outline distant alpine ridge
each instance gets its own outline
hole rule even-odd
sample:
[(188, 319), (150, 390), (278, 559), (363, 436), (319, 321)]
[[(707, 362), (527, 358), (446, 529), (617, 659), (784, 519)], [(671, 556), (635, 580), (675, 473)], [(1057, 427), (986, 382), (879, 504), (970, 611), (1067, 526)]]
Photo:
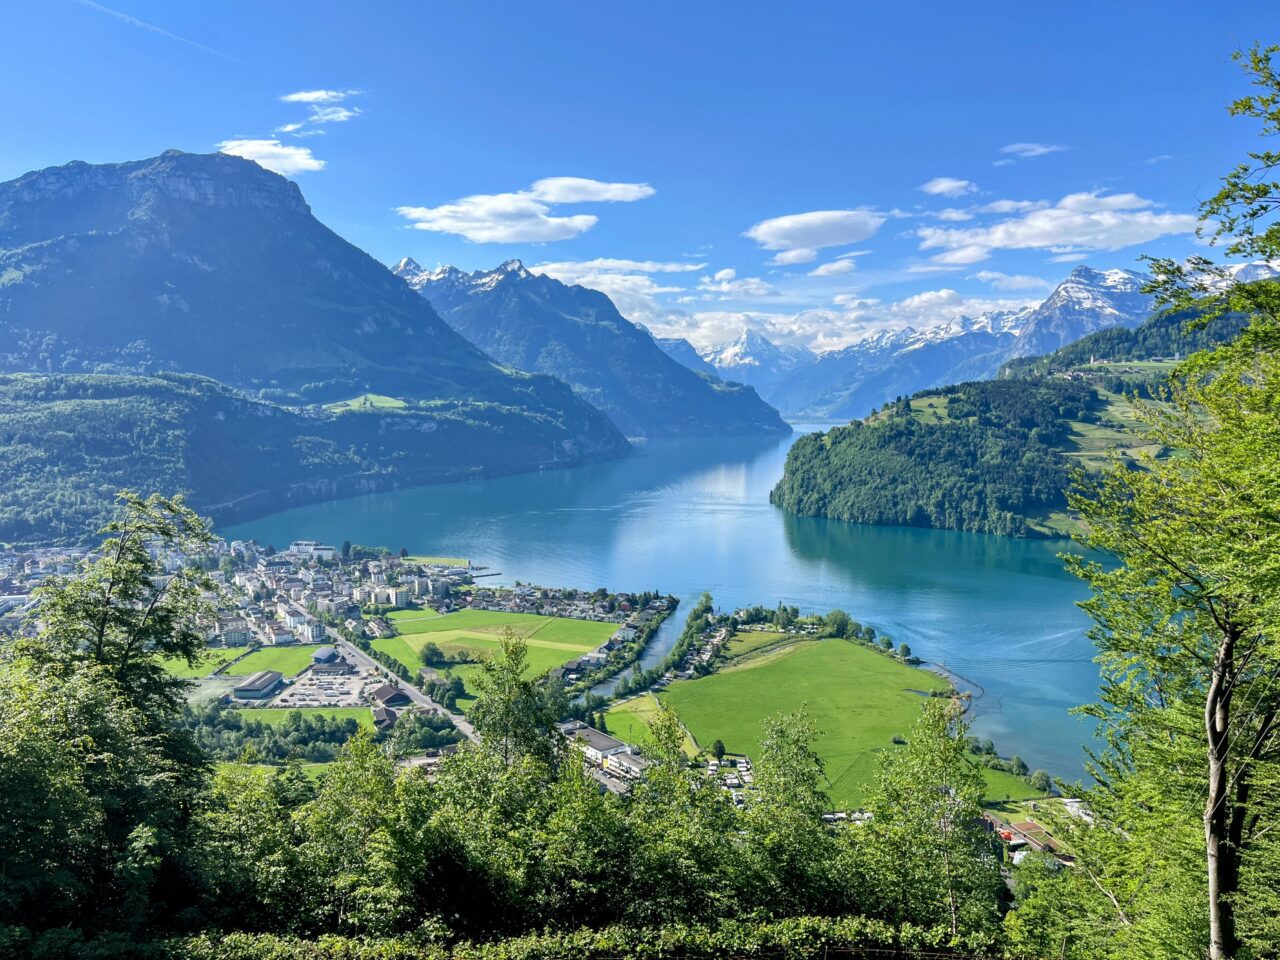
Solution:
[[(552, 377), (502, 367), (442, 320), (428, 303), (376, 261), (316, 221), (296, 184), (243, 158), (169, 151), (152, 159), (114, 164), (69, 163), (0, 183), (0, 374), (39, 375), (0, 381), (7, 427), (0, 434), (0, 541), (38, 542), (51, 531), (21, 515), (37, 502), (78, 503), (87, 521), (102, 516), (118, 486), (153, 487), (145, 460), (165, 449), (166, 489), (189, 492), (196, 508), (223, 521), (296, 503), (428, 481), (519, 472), (622, 456), (629, 446), (611, 419)], [(212, 471), (197, 438), (206, 433), (225, 464)], [(111, 435), (83, 427), (103, 423)]]
[(493, 269), (467, 273), (450, 266), (428, 271), (408, 257), (396, 264), (392, 272), (424, 297), (455, 330), (495, 359), (517, 369), (552, 375), (568, 383), (581, 398), (604, 412), (627, 436), (652, 437), (727, 434), (787, 433), (791, 429), (751, 386), (724, 382), (712, 374), (690, 368), (669, 356), (646, 330), (624, 318), (606, 294), (529, 271), (518, 259)]
[(1146, 276), (1126, 270), (1099, 271), (1080, 265), (1038, 306), (961, 318), (931, 328), (882, 331), (842, 349), (814, 355), (807, 350), (775, 344), (754, 331), (747, 331), (731, 342), (699, 351), (700, 358), (714, 367), (722, 376), (754, 385), (763, 397), (790, 419), (856, 419), (891, 400), (922, 390), (966, 381), (992, 378), (1007, 360), (1046, 354), (1096, 331), (1115, 327), (1134, 328), (1152, 313), (1153, 299), (1140, 291)]

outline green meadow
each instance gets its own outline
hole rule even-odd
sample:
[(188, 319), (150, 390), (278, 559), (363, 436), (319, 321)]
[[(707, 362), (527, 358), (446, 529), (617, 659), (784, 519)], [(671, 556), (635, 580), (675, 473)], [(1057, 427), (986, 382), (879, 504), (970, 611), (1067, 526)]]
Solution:
[(374, 729), (371, 709), (366, 706), (355, 707), (257, 708), (239, 708), (242, 717), (247, 720), (251, 719), (268, 725), (277, 726), (284, 724), (290, 713), (296, 711), (306, 716), (342, 719), (355, 719), (361, 727), (370, 730)]
[(730, 752), (758, 756), (763, 720), (772, 715), (793, 710), (803, 702), (818, 732), (814, 747), (825, 762), (829, 796), (838, 807), (856, 806), (863, 800), (866, 786), (875, 778), (880, 753), (894, 748), (893, 736), (908, 736), (924, 701), (919, 691), (947, 690), (946, 681), (930, 672), (913, 668), (846, 640), (829, 639), (817, 641), (803, 641), (762, 654), (703, 678), (674, 683), (660, 696), (674, 708), (703, 750), (719, 738)]
[[(435, 643), (446, 654), (467, 653), (477, 661), (497, 651), (504, 631), (510, 630), (526, 641), (527, 649), (527, 674), (532, 675), (550, 670), (597, 648), (617, 630), (617, 624), (524, 614), (477, 610), (465, 610), (443, 616), (426, 611), (399, 611), (391, 617), (400, 635), (372, 641), (373, 648), (394, 658), (415, 674), (423, 667), (419, 655), (427, 642)], [(461, 677), (465, 685), (479, 668), (477, 664), (469, 663), (450, 668), (451, 673)]]
[(180, 657), (167, 657), (162, 659), (161, 663), (165, 670), (173, 676), (185, 679), (193, 679), (205, 677), (245, 652), (245, 647), (235, 647), (231, 648), (212, 648), (204, 651), (197, 660), (194, 666), (189, 665), (185, 659)]
[(394, 410), (404, 409), (406, 405), (405, 401), (385, 395), (367, 393), (345, 401), (326, 404), (326, 409), (336, 412), (364, 412)]
[(287, 677), (295, 676), (311, 663), (311, 656), (315, 646), (286, 646), (282, 647), (263, 647), (246, 657), (235, 665), (233, 673), (237, 676), (249, 676), (264, 670), (275, 670)]

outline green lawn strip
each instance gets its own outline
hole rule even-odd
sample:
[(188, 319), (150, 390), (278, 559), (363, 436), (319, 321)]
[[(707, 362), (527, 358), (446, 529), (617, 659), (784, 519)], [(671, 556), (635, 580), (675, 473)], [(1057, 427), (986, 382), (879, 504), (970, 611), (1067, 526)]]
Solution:
[(372, 730), (374, 728), (371, 710), (368, 706), (356, 707), (256, 708), (239, 708), (242, 717), (247, 720), (251, 719), (265, 724), (279, 726), (286, 722), (289, 714), (296, 710), (306, 716), (343, 719), (350, 718), (357, 720), (361, 727)]
[(416, 648), (403, 637), (376, 638), (370, 642), (373, 649), (390, 656), (403, 665), (415, 676), (423, 666), (419, 657), (421, 645)]
[(436, 619), (442, 616), (439, 612), (429, 607), (424, 608), (404, 609), (392, 611), (386, 614), (386, 618), (399, 628), (402, 623), (414, 621)]
[(596, 648), (611, 636), (618, 628), (617, 624), (529, 614), (479, 610), (466, 610), (433, 618), (399, 619), (396, 623), (397, 629), (404, 635), (466, 630), (500, 636), (507, 627), (526, 639), (538, 633), (539, 639), (573, 644), (584, 652)]
[(325, 408), (334, 412), (357, 412), (394, 409), (402, 409), (406, 407), (405, 401), (385, 395), (367, 393), (348, 400), (327, 404)]
[(736, 634), (725, 646), (725, 652), (731, 658), (739, 657), (759, 649), (777, 644), (788, 639), (790, 635), (782, 632), (766, 631), (744, 631)]
[(874, 774), (879, 752), (893, 748), (892, 737), (909, 735), (924, 699), (913, 691), (946, 690), (947, 684), (939, 676), (901, 664), (880, 654), (840, 639), (799, 642), (697, 680), (676, 682), (660, 695), (671, 705), (703, 747), (720, 738), (729, 751), (758, 756), (762, 721), (771, 715), (796, 709), (803, 702), (819, 733), (814, 746), (827, 764), (831, 799), (839, 807), (859, 805)]
[[(658, 703), (652, 694), (646, 693), (622, 703), (613, 705), (606, 711), (605, 720), (608, 731), (612, 736), (631, 744), (643, 747), (650, 742), (650, 731), (649, 726), (658, 709)], [(692, 757), (698, 755), (698, 747), (686, 731), (684, 747), (686, 753)]]
[(989, 802), (1010, 801), (1024, 801), (1044, 796), (1029, 785), (1025, 779), (1004, 771), (983, 767), (982, 772), (987, 784), (986, 798)]
[(194, 667), (188, 665), (185, 659), (180, 657), (166, 657), (161, 660), (161, 664), (168, 673), (178, 678), (193, 679), (209, 676), (217, 669), (244, 653), (246, 648), (237, 646), (236, 648), (212, 648), (203, 652)]
[(431, 565), (436, 565), (454, 567), (467, 567), (469, 562), (467, 558), (440, 556), (418, 555), (411, 555), (405, 559), (410, 562)]
[(263, 670), (275, 670), (287, 677), (295, 676), (311, 663), (314, 646), (287, 646), (285, 647), (264, 647), (250, 654), (235, 664), (233, 668), (234, 676), (250, 676)]
[[(255, 764), (246, 764), (231, 762), (221, 762), (215, 765), (220, 769), (225, 768), (232, 768), (250, 770), (263, 776), (271, 775), (276, 771), (282, 769), (283, 765)], [(332, 764), (326, 762), (298, 764), (301, 770), (307, 778), (313, 781), (318, 781)]]

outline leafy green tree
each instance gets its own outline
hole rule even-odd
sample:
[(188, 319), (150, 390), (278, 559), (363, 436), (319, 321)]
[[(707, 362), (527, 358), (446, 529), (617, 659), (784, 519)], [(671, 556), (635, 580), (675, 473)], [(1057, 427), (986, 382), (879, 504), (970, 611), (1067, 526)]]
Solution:
[(718, 760), (720, 760), (724, 757), (726, 750), (723, 740), (717, 739), (712, 742), (711, 751), (714, 757)]
[(981, 819), (985, 781), (980, 769), (968, 758), (965, 726), (949, 703), (936, 699), (928, 702), (904, 749), (884, 753), (879, 778), (867, 805), (873, 819), (849, 838), (856, 846), (861, 871), (883, 917), (890, 922), (943, 926), (953, 937), (997, 929), (1002, 883), (998, 859)]
[(852, 621), (845, 611), (837, 609), (833, 609), (824, 616), (824, 626), (830, 635), (836, 637), (844, 637), (848, 636)]
[(174, 728), (184, 684), (168, 675), (159, 658), (172, 655), (194, 663), (202, 650), (207, 575), (191, 565), (167, 574), (150, 550), (185, 549), (189, 554), (204, 553), (210, 539), (206, 526), (177, 499), (120, 494), (118, 516), (103, 529), (106, 539), (74, 575), (50, 578), (35, 594), (38, 604), (30, 622), (39, 635), (0, 646), (0, 788), (6, 798), (6, 827), (0, 834), (0, 923), (24, 923), (37, 928), (75, 925), (90, 931), (139, 928), (169, 907), (184, 908), (195, 893), (190, 846), (191, 815), (206, 774), (206, 763), (187, 734)]
[(912, 654), (911, 648), (907, 643), (903, 642), (899, 646), (897, 650), (897, 654), (900, 659), (906, 660), (911, 658)]
[[(526, 677), (527, 644), (508, 627), (500, 639), (500, 649), (497, 654), (482, 661), (480, 670), (473, 677), (477, 699), (468, 714), (487, 748), (495, 751), (508, 763), (518, 756), (534, 757), (549, 763), (557, 762), (563, 750), (563, 740), (554, 729), (563, 705), (537, 678)], [(559, 700), (564, 700), (562, 687)]]
[[(1071, 562), (1094, 592), (1087, 604), (1104, 679), (1100, 700), (1087, 711), (1102, 722), (1107, 748), (1091, 761), (1098, 785), (1085, 794), (1090, 820), (1064, 824), (1080, 870), (1034, 878), (1011, 925), (1015, 941), (1029, 951), (1048, 946), (1072, 956), (1230, 957), (1274, 954), (1279, 947), (1280, 852), (1269, 826), (1277, 821), (1280, 751), (1280, 651), (1276, 643), (1280, 565), (1280, 284), (1269, 280), (1240, 284), (1229, 270), (1199, 255), (1184, 263), (1154, 260), (1155, 291), (1170, 308), (1195, 311), (1202, 324), (1229, 314), (1249, 320), (1237, 340), (1190, 357), (1172, 376), (1162, 404), (1141, 408), (1153, 441), (1179, 454), (1175, 459), (1141, 458), (1139, 471), (1120, 464), (1071, 499), (1089, 529), (1084, 543), (1115, 558), (1113, 563)], [(1220, 191), (1202, 205), (1204, 229), (1230, 258), (1280, 256), (1280, 184), (1274, 180), (1280, 154), (1262, 149), (1228, 174)], [(1239, 56), (1258, 91), (1231, 104), (1231, 113), (1259, 121), (1264, 137), (1280, 134), (1280, 81), (1273, 65), (1280, 48), (1256, 48)]]
[(1048, 794), (1052, 789), (1052, 779), (1046, 770), (1042, 769), (1038, 769), (1032, 772), (1028, 780), (1029, 785), (1039, 793), (1044, 794)]
[(822, 787), (826, 782), (823, 762), (811, 746), (817, 731), (802, 705), (797, 711), (765, 719), (755, 771), (755, 787), (744, 814), (746, 871), (751, 887), (747, 898), (782, 916), (811, 912), (825, 912), (832, 907), (837, 885), (832, 871), (835, 847), (834, 837), (820, 817), (831, 805)]

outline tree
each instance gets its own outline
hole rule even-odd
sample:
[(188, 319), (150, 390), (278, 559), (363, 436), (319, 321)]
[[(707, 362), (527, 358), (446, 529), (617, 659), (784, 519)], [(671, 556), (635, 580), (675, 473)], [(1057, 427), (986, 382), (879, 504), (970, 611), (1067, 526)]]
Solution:
[[(1200, 325), (1229, 314), (1249, 318), (1237, 340), (1192, 356), (1176, 370), (1158, 405), (1140, 405), (1150, 441), (1180, 454), (1175, 458), (1140, 457), (1138, 471), (1119, 463), (1098, 481), (1082, 481), (1071, 502), (1089, 530), (1083, 543), (1114, 558), (1108, 565), (1076, 558), (1070, 565), (1094, 593), (1087, 603), (1104, 680), (1099, 701), (1087, 709), (1106, 732), (1106, 749), (1090, 761), (1098, 785), (1086, 794), (1091, 823), (1068, 825), (1079, 868), (1074, 877), (1041, 878), (1028, 889), (1027, 902), (1041, 932), (1020, 921), (1013, 930), (1027, 945), (1066, 944), (1080, 957), (1128, 947), (1149, 956), (1199, 955), (1224, 960), (1247, 948), (1257, 955), (1272, 954), (1280, 946), (1275, 889), (1280, 882), (1280, 850), (1270, 832), (1280, 803), (1280, 704), (1278, 635), (1280, 519), (1280, 285), (1270, 279), (1240, 284), (1229, 270), (1199, 255), (1184, 263), (1155, 259), (1153, 290), (1170, 309), (1191, 311)], [(1224, 178), (1221, 190), (1201, 206), (1203, 228), (1230, 258), (1280, 256), (1280, 184), (1274, 180), (1280, 153), (1257, 150)], [(1238, 56), (1259, 92), (1232, 103), (1230, 113), (1260, 121), (1263, 136), (1280, 134), (1280, 80), (1273, 65), (1280, 48), (1255, 48)]]
[(1029, 785), (1039, 793), (1044, 794), (1049, 794), (1052, 789), (1052, 781), (1048, 772), (1043, 769), (1037, 769), (1032, 773), (1028, 779)]
[(1014, 755), (1011, 759), (1009, 765), (1009, 771), (1016, 776), (1023, 777), (1027, 776), (1029, 768), (1019, 755)]
[(911, 649), (907, 643), (904, 642), (899, 645), (897, 652), (898, 657), (903, 660), (907, 660), (912, 657), (912, 653)]
[(862, 829), (848, 831), (870, 895), (878, 902), (878, 912), (890, 923), (943, 924), (953, 936), (993, 930), (998, 921), (1002, 883), (998, 861), (981, 820), (985, 781), (980, 769), (967, 757), (967, 729), (949, 702), (936, 699), (928, 701), (904, 748), (883, 753), (878, 781), (867, 804), (873, 818)]
[(6, 829), (0, 832), (0, 923), (20, 923), (36, 928), (75, 925), (88, 930), (140, 928), (169, 907), (185, 910), (192, 892), (191, 819), (208, 768), (189, 735), (175, 728), (184, 682), (171, 677), (160, 662), (166, 655), (194, 662), (201, 653), (206, 609), (200, 593), (211, 584), (200, 569), (188, 565), (169, 575), (151, 554), (183, 549), (190, 556), (208, 551), (208, 527), (176, 498), (140, 497), (126, 492), (118, 495), (118, 514), (102, 531), (106, 539), (72, 576), (51, 577), (34, 595), (38, 603), (30, 622), (39, 635), (0, 646), (0, 790), (6, 801)]
[(427, 666), (435, 666), (442, 665), (448, 662), (442, 650), (436, 643), (428, 641), (423, 646), (419, 654), (419, 658), (422, 663)]
[(560, 719), (554, 705), (537, 678), (526, 678), (527, 644), (507, 627), (499, 640), (500, 649), (497, 655), (484, 659), (473, 679), (477, 698), (470, 711), (469, 716), (486, 747), (498, 753), (506, 763), (519, 757), (533, 757), (551, 763), (558, 761), (564, 740), (555, 732), (554, 725)]
[(341, 556), (343, 560), (350, 560), (352, 549), (352, 542), (348, 539), (344, 539), (341, 546)]
[(725, 746), (722, 740), (716, 738), (711, 745), (711, 751), (713, 755), (717, 760), (721, 760), (724, 756), (726, 751)]
[(848, 637), (851, 622), (849, 615), (844, 610), (832, 609), (824, 618), (824, 624), (828, 633), (835, 637)]
[(408, 558), (410, 555), (407, 547), (402, 546), (399, 551), (399, 557), (402, 559)]

